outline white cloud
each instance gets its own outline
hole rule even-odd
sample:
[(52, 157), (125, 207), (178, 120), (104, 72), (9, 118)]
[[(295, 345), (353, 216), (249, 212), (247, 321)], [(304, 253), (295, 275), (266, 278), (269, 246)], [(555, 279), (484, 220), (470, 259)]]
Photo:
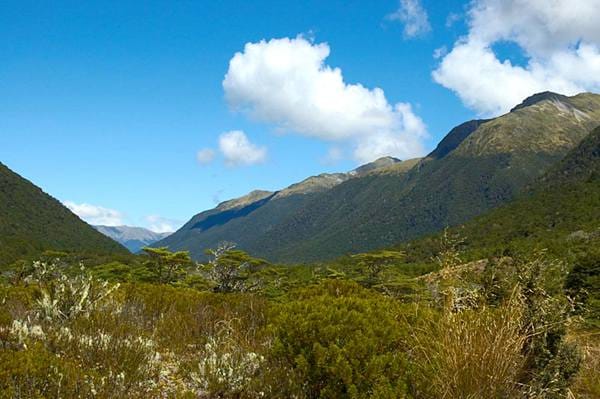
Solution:
[(83, 220), (92, 225), (97, 225), (116, 226), (123, 225), (123, 215), (119, 211), (85, 203), (77, 204), (71, 201), (65, 201), (64, 205)]
[(260, 147), (250, 142), (248, 138), (244, 132), (239, 130), (222, 133), (219, 138), (219, 148), (225, 158), (225, 161), (228, 166), (234, 166), (251, 165), (264, 162), (266, 159), (267, 151), (265, 147)]
[(463, 17), (461, 14), (457, 13), (451, 13), (447, 15), (446, 22), (445, 24), (447, 28), (450, 28), (454, 26), (454, 24), (461, 20)]
[(229, 69), (223, 82), (226, 98), (233, 108), (244, 112), (259, 120), (274, 124), (279, 129), (338, 143), (351, 143), (356, 158), (361, 161), (370, 161), (379, 156), (391, 155), (403, 158), (423, 154), (422, 140), (426, 133), (425, 125), (413, 112), (409, 104), (401, 103), (391, 106), (380, 88), (369, 89), (359, 84), (345, 84), (341, 69), (330, 67), (324, 63), (331, 50), (326, 43), (316, 44), (300, 36), (295, 39), (285, 38), (246, 44), (243, 52), (236, 53), (230, 62)]
[[(354, 152), (354, 157), (362, 162), (368, 162), (387, 155), (398, 156), (404, 159), (411, 158), (410, 154), (417, 155), (421, 155), (417, 150), (419, 143), (406, 139), (405, 135), (392, 131), (384, 131), (375, 135), (369, 135), (360, 141)], [(405, 131), (413, 133), (418, 137), (423, 137), (426, 133), (426, 128), (421, 119), (414, 114), (410, 104), (401, 104), (396, 104), (394, 111), (399, 122)]]
[(401, 0), (398, 10), (386, 17), (390, 20), (396, 20), (401, 22), (404, 26), (404, 35), (408, 38), (413, 38), (427, 33), (431, 31), (431, 27), (427, 13), (421, 4), (420, 0)]
[(198, 151), (197, 155), (197, 159), (198, 163), (202, 165), (206, 165), (210, 163), (214, 160), (215, 154), (214, 150), (213, 150), (209, 148), (205, 148)]
[[(583, 91), (600, 91), (600, 0), (474, 0), (468, 13), (469, 33), (455, 43), (453, 48), (442, 60), (439, 66), (433, 73), (434, 79), (442, 85), (456, 92), (465, 104), (483, 115), (490, 116), (505, 112), (528, 96), (537, 92), (548, 90), (570, 95)], [(511, 42), (518, 45), (527, 59), (526, 65), (515, 65), (509, 60), (500, 60), (492, 47), (501, 42)]]
[(150, 230), (157, 233), (168, 233), (176, 231), (181, 224), (181, 221), (176, 220), (162, 217), (157, 215), (150, 215), (146, 217), (147, 227)]

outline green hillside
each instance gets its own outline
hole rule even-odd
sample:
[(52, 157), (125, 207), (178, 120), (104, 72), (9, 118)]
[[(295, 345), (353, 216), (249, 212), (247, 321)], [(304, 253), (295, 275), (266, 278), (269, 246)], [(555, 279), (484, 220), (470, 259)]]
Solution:
[(422, 160), (397, 163), (346, 179), (313, 192), (283, 196), (273, 193), (259, 197), (252, 201), (242, 201), (240, 206), (223, 210), (218, 208), (199, 214), (177, 232), (157, 245), (166, 245), (175, 250), (190, 250), (197, 259), (206, 248), (214, 247), (220, 241), (236, 242), (240, 248), (269, 260), (289, 263), (318, 261), (337, 257), (344, 254), (368, 251), (421, 237), (449, 226), (458, 225), (514, 199), (522, 189), (534, 181), (578, 144), (591, 130), (600, 124), (600, 95), (586, 93), (571, 97), (550, 93), (541, 93), (527, 99), (507, 114), (491, 120), (477, 120), (464, 123), (453, 129), (430, 155)]
[[(466, 252), (471, 260), (490, 256), (511, 255), (546, 249), (556, 256), (562, 258), (576, 257), (583, 250), (587, 251), (591, 248), (600, 248), (600, 126), (593, 131), (573, 150), (533, 184), (516, 200), (452, 230), (465, 238)], [(435, 235), (400, 246), (409, 252), (413, 261), (426, 261), (435, 253), (439, 235)]]
[(511, 200), (525, 187), (577, 145), (588, 133), (600, 123), (600, 95), (582, 94), (561, 102), (553, 98), (546, 98), (493, 120), (482, 123), (451, 151), (439, 159), (428, 157), (404, 176), (375, 175), (349, 181), (334, 188), (269, 232), (259, 246), (265, 249), (259, 254), (270, 259), (312, 261), (346, 253), (366, 251), (419, 237), (448, 226), (457, 225)]
[(377, 173), (383, 173), (395, 176), (401, 175), (414, 166), (418, 160), (401, 161), (387, 157), (363, 166), (350, 173), (323, 174), (310, 177), (283, 190), (276, 192), (256, 190), (243, 197), (225, 202), (215, 208), (196, 215), (179, 230), (165, 239), (152, 245), (157, 247), (166, 246), (174, 250), (189, 250), (194, 258), (203, 259), (205, 249), (217, 247), (219, 243), (225, 241), (234, 242), (240, 247), (252, 252), (260, 252), (257, 242), (271, 229), (290, 215), (308, 208), (327, 191), (349, 179), (358, 179)]
[(6, 264), (21, 258), (39, 255), (46, 250), (59, 250), (98, 253), (127, 253), (123, 247), (103, 235), (81, 220), (58, 201), (45, 193), (39, 188), (12, 171), (0, 162), (0, 265)]

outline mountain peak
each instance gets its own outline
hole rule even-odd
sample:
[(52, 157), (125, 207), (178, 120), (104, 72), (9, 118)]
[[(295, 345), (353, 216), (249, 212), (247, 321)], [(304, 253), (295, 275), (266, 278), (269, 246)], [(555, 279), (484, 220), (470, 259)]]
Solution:
[(549, 91), (539, 92), (528, 97), (520, 104), (511, 109), (510, 113), (511, 112), (533, 105), (542, 101), (548, 100), (552, 100), (562, 102), (568, 101), (569, 97), (561, 94), (556, 93)]
[(401, 160), (394, 157), (389, 156), (385, 156), (379, 158), (372, 162), (362, 165), (355, 169), (351, 172), (352, 174), (361, 175), (369, 172), (373, 170), (381, 168), (386, 167), (402, 162)]
[(479, 120), (472, 120), (461, 124), (453, 128), (439, 143), (435, 149), (428, 156), (428, 158), (441, 159), (458, 147), (467, 137), (478, 129), (481, 125), (490, 120), (484, 119)]
[(323, 173), (316, 176), (309, 177), (298, 183), (293, 184), (277, 193), (276, 198), (280, 198), (296, 194), (305, 194), (318, 192), (327, 190), (345, 181), (349, 178), (349, 175), (344, 173)]
[(272, 191), (260, 190), (254, 190), (248, 194), (238, 198), (236, 198), (219, 203), (216, 209), (223, 211), (235, 208), (239, 208), (264, 199), (274, 194)]

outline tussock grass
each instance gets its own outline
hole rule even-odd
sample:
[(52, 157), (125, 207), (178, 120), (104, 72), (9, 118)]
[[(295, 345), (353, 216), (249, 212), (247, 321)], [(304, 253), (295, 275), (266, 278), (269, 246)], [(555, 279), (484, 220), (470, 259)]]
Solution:
[(412, 348), (410, 352), (414, 366), (412, 378), (412, 393), (415, 397), (432, 398), (470, 398), (477, 399), (519, 397), (519, 372), (525, 363), (525, 359), (521, 351), (528, 337), (522, 330), (521, 322), (523, 313), (522, 305), (517, 301), (512, 301), (499, 309), (475, 309), (457, 313), (447, 313), (436, 319), (428, 321), (414, 330), (411, 339)]

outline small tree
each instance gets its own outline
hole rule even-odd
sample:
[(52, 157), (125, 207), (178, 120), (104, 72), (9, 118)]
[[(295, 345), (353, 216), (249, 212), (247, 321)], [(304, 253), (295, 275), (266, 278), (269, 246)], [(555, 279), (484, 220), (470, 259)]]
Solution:
[(143, 249), (148, 258), (145, 265), (150, 271), (154, 273), (158, 282), (163, 283), (170, 283), (176, 280), (185, 273), (185, 269), (189, 267), (193, 264), (189, 252), (185, 251), (173, 252), (169, 251), (167, 247), (153, 248), (147, 247)]
[(359, 266), (365, 275), (365, 282), (367, 286), (371, 286), (379, 282), (382, 274), (388, 267), (403, 260), (405, 257), (405, 253), (397, 251), (385, 250), (374, 253), (365, 253), (354, 255), (353, 258), (357, 260)]
[(250, 279), (252, 270), (264, 264), (262, 260), (253, 258), (242, 250), (235, 250), (235, 244), (231, 243), (222, 243), (215, 249), (206, 250), (210, 258), (208, 264), (202, 265), (205, 277), (213, 283), (213, 290), (216, 292), (239, 292), (252, 290), (258, 286), (258, 281), (251, 282)]

